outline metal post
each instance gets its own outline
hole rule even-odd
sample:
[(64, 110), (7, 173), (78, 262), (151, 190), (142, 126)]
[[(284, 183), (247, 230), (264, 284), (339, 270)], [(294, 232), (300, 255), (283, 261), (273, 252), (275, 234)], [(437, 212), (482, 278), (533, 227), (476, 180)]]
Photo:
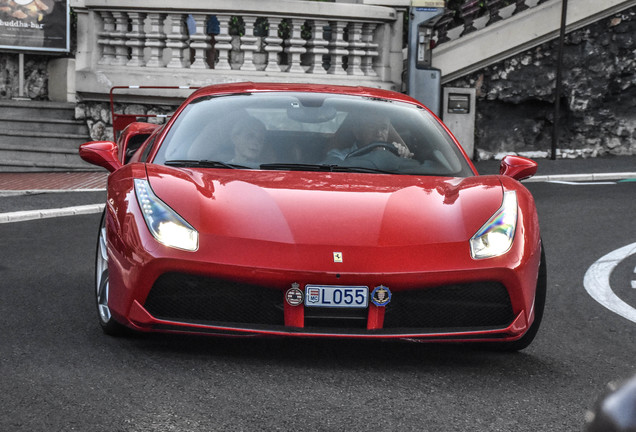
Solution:
[(561, 24), (559, 41), (555, 91), (555, 104), (553, 128), (551, 155), (551, 159), (555, 161), (558, 144), (559, 123), (560, 101), (562, 82), (562, 68), (563, 58), (564, 40), (566, 27), (567, 5), (568, 0), (562, 0)]
[(19, 53), (19, 98), (24, 98), (24, 80), (25, 82), (24, 75), (24, 55), (23, 53)]

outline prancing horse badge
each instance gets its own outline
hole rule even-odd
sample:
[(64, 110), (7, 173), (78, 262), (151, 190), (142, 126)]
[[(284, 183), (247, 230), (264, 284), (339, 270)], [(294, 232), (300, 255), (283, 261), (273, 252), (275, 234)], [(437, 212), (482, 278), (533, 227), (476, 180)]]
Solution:
[(333, 258), (335, 263), (342, 263), (343, 261), (343, 256), (342, 252), (333, 252)]

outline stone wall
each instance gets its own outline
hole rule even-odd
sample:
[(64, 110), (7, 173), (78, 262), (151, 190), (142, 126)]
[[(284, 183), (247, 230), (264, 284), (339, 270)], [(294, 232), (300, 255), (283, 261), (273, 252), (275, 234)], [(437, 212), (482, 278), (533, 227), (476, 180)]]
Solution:
[[(81, 102), (76, 105), (75, 114), (76, 119), (81, 120), (85, 120), (89, 129), (89, 133), (92, 140), (113, 140), (114, 135), (111, 118), (110, 103), (90, 102)], [(115, 103), (115, 113), (147, 116), (151, 117), (140, 117), (138, 121), (145, 121), (149, 123), (162, 124), (166, 121), (166, 117), (152, 117), (157, 114), (163, 116), (172, 114), (177, 107), (165, 105), (159, 106), (153, 106), (137, 104), (124, 105)]]
[[(636, 7), (619, 14), (567, 35), (564, 47), (562, 85), (559, 121), (559, 157), (618, 155), (636, 155)], [(488, 159), (504, 152), (515, 152), (535, 157), (548, 157), (551, 146), (554, 116), (554, 94), (558, 45), (558, 39), (450, 83), (454, 87), (475, 87), (478, 93), (475, 144), (479, 158)]]
[[(48, 73), (47, 71), (48, 61), (53, 57), (41, 55), (24, 55), (25, 83), (24, 96), (34, 100), (48, 100)], [(2, 52), (0, 55), (0, 99), (11, 99), (19, 96), (19, 57), (18, 53), (12, 53)]]

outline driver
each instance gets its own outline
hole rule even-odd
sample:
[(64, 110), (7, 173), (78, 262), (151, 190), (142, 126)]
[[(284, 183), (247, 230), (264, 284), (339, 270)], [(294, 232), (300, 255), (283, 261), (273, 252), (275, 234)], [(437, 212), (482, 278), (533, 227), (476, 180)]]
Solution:
[(392, 125), (388, 118), (375, 114), (364, 116), (358, 113), (350, 114), (353, 122), (349, 123), (356, 141), (349, 147), (333, 149), (328, 152), (327, 156), (343, 160), (351, 153), (357, 150), (374, 143), (383, 143), (393, 145), (396, 149), (399, 156), (405, 158), (411, 158), (414, 154), (411, 152)]

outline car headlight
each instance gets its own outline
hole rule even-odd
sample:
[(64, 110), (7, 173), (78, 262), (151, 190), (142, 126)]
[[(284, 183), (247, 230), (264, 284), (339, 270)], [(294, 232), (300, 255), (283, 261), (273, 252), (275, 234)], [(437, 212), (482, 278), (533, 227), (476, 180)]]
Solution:
[(167, 246), (190, 251), (194, 251), (198, 249), (198, 232), (178, 214), (156, 196), (149, 185), (148, 181), (135, 178), (134, 183), (136, 196), (147, 226), (149, 230), (157, 241)]
[(470, 240), (471, 256), (475, 259), (480, 259), (494, 257), (502, 255), (507, 252), (511, 248), (514, 238), (516, 229), (518, 208), (516, 193), (513, 191), (504, 192), (503, 202), (501, 206), (495, 213), (480, 229)]

